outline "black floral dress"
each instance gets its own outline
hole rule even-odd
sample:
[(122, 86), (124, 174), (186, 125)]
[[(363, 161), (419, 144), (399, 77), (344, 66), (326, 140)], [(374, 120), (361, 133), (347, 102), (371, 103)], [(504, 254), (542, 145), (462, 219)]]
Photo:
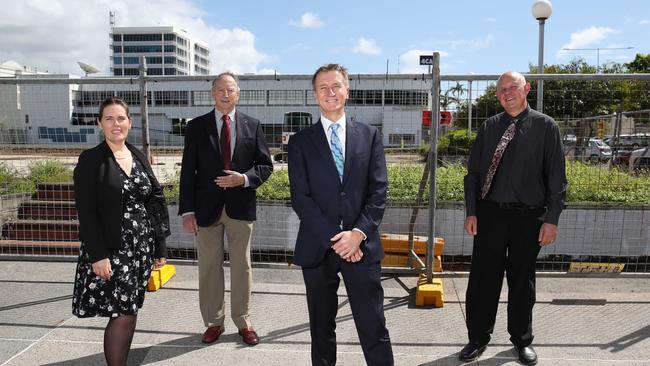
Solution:
[(73, 293), (73, 314), (79, 317), (92, 317), (96, 316), (115, 317), (122, 315), (135, 315), (143, 305), (146, 289), (153, 265), (154, 242), (153, 233), (144, 204), (152, 191), (152, 186), (147, 174), (138, 159), (134, 158), (130, 177), (120, 168), (120, 174), (123, 183), (122, 190), (123, 216), (121, 233), (122, 245), (121, 249), (112, 251), (110, 258), (111, 266), (113, 273), (109, 280), (104, 280), (94, 274), (84, 243), (80, 247), (80, 251)]

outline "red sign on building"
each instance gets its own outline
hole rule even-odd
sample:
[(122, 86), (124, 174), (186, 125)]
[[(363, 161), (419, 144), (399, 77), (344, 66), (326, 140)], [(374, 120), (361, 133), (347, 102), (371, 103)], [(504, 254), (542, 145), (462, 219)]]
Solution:
[[(440, 124), (443, 125), (447, 125), (447, 126), (451, 125), (452, 119), (452, 117), (451, 112), (447, 111), (441, 111), (440, 114)], [(431, 111), (426, 110), (422, 110), (422, 125), (425, 126), (430, 126), (432, 122), (432, 115)]]

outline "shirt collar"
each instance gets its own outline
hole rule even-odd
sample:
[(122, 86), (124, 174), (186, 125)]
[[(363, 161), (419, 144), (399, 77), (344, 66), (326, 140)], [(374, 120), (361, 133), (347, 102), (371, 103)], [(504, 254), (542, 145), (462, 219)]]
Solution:
[(516, 116), (513, 117), (508, 115), (510, 118), (510, 120), (521, 120), (527, 117), (531, 109), (529, 105), (527, 105), (525, 109)]
[[(215, 117), (218, 122), (222, 120), (223, 115), (220, 111), (215, 108)], [(229, 117), (231, 122), (235, 120), (235, 116), (236, 108), (232, 108), (234, 109), (229, 113), (228, 114)]]
[(344, 113), (341, 118), (336, 121), (332, 121), (328, 119), (321, 114), (321, 121), (323, 125), (323, 127), (326, 133), (330, 132), (329, 131), (330, 126), (334, 123), (338, 123), (339, 125), (339, 133), (344, 133), (346, 128), (346, 117), (345, 113)]

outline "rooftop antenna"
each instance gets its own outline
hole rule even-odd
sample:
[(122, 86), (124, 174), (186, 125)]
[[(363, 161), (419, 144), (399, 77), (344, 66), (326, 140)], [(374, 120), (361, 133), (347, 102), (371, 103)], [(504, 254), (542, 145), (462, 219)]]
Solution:
[(115, 12), (113, 11), (109, 11), (109, 22), (111, 29), (114, 27), (115, 23)]
[(92, 74), (100, 72), (100, 70), (89, 64), (79, 61), (77, 62), (79, 66), (85, 73), (85, 77), (88, 77), (89, 74)]

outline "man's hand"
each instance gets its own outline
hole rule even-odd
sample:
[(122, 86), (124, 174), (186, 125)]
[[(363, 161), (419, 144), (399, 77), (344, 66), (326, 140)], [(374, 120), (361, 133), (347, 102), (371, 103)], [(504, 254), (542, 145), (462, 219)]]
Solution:
[(245, 180), (244, 175), (238, 172), (230, 170), (223, 170), (228, 175), (224, 176), (220, 176), (215, 179), (215, 183), (220, 187), (225, 189), (230, 188), (242, 186), (245, 184)]
[(464, 227), (467, 234), (472, 235), (477, 235), (477, 217), (475, 216), (469, 216), (465, 218)]
[(193, 214), (190, 214), (182, 216), (182, 221), (184, 231), (196, 235), (198, 231), (198, 227), (195, 215)]
[(540, 245), (542, 247), (553, 243), (556, 239), (557, 235), (557, 225), (552, 224), (548, 223), (543, 223), (540, 229), (538, 240)]
[(330, 239), (333, 243), (332, 248), (340, 257), (350, 262), (355, 262), (360, 261), (363, 254), (360, 248), (360, 245), (363, 240), (363, 234), (355, 230), (349, 230), (340, 232)]

